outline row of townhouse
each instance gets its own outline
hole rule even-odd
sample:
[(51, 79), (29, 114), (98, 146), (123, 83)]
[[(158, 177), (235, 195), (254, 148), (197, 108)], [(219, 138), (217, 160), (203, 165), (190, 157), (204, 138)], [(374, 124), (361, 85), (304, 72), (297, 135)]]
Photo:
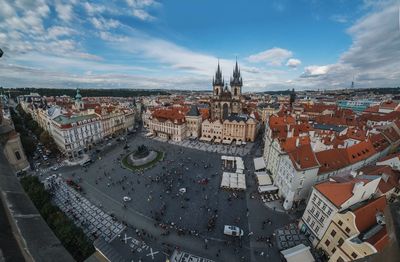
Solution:
[(396, 168), (385, 164), (397, 162), (399, 155), (395, 154), (384, 158), (375, 165), (366, 166), (358, 171), (347, 172), (330, 177), (328, 181), (322, 182), (313, 186), (304, 212), (299, 224), (300, 230), (307, 236), (314, 247), (323, 251), (331, 262), (351, 261), (365, 257), (381, 251), (389, 241), (389, 235), (386, 228), (384, 213), (387, 203), (393, 201), (398, 198), (400, 190), (400, 171)]
[(131, 108), (121, 108), (106, 105), (102, 106), (98, 105), (93, 109), (87, 108), (83, 105), (81, 111), (71, 111), (55, 106), (41, 106), (22, 100), (20, 102), (22, 107), (26, 112), (31, 114), (33, 119), (45, 130), (52, 136), (59, 148), (67, 157), (72, 158), (77, 157), (85, 151), (91, 148), (97, 143), (107, 137), (121, 134), (133, 130), (135, 123), (135, 110)]
[(200, 113), (198, 107), (194, 105), (189, 108), (184, 106), (163, 108), (159, 108), (152, 110), (147, 110), (143, 115), (143, 121), (144, 125), (149, 131), (152, 134), (166, 140), (181, 141), (187, 138), (198, 138), (203, 141), (209, 141), (230, 143), (234, 142), (239, 143), (255, 140), (258, 129), (258, 122), (253, 116), (245, 115), (232, 115), (223, 120), (216, 120), (206, 119), (207, 114)]
[[(283, 204), (285, 209), (290, 209), (294, 203), (306, 200), (313, 185), (319, 182), (325, 181), (335, 174), (355, 170), (367, 165), (372, 164), (398, 146), (400, 142), (400, 133), (392, 126), (388, 126), (383, 130), (371, 132), (365, 140), (352, 143), (350, 147), (347, 142), (346, 147), (341, 146), (317, 152), (313, 147), (313, 142), (315, 137), (310, 137), (310, 134), (314, 134), (314, 130), (310, 130), (302, 132), (296, 125), (293, 117), (289, 116), (272, 116), (266, 126), (265, 141), (263, 156), (267, 170), (269, 170), (275, 185), (278, 189), (278, 193), (284, 200)], [(293, 127), (297, 127), (297, 131), (291, 131)]]

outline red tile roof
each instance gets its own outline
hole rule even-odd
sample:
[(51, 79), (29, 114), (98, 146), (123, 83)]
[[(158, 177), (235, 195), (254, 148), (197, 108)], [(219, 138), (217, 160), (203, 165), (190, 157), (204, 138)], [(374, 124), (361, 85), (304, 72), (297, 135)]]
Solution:
[(310, 144), (310, 138), (307, 136), (303, 136), (301, 137), (293, 137), (287, 138), (281, 142), (281, 147), (283, 151), (288, 152), (292, 151), (296, 149), (296, 142), (298, 138), (299, 144), (300, 145), (305, 145)]
[(295, 168), (298, 170), (308, 169), (310, 168), (317, 167), (320, 165), (319, 164), (312, 149), (310, 144), (303, 144), (305, 145), (301, 145), (294, 150), (290, 152), (288, 152), (288, 154), (293, 163)]
[(354, 179), (348, 182), (339, 183), (341, 182), (329, 181), (325, 182), (315, 185), (315, 189), (317, 190), (323, 195), (333, 204), (337, 207), (339, 208), (348, 200), (353, 196), (352, 190), (353, 190), (355, 183), (360, 182), (368, 183), (371, 180), (361, 179)]
[(370, 157), (376, 153), (376, 152), (371, 142), (372, 141), (366, 140), (368, 141), (363, 141), (350, 147), (346, 149), (346, 153), (350, 163), (352, 164), (361, 161)]
[(318, 174), (322, 174), (331, 172), (337, 170), (338, 170), (347, 166), (350, 165), (350, 162), (346, 156), (345, 152), (345, 149), (340, 149), (334, 148), (336, 149), (333, 149), (322, 151), (316, 153), (316, 156), (321, 166), (320, 167)]
[(389, 145), (390, 147), (390, 142), (386, 139), (384, 135), (380, 133), (376, 134), (374, 134), (369, 137), (370, 140), (373, 145), (374, 149), (378, 152), (380, 152), (387, 148)]
[(400, 188), (399, 180), (400, 178), (400, 172), (396, 170), (393, 170), (390, 166), (386, 165), (376, 165), (372, 166), (367, 166), (360, 169), (359, 171), (363, 172), (364, 175), (377, 176), (382, 176), (378, 186), (380, 192), (384, 194), (394, 188)]
[(156, 118), (159, 121), (165, 121), (169, 120), (176, 124), (183, 124), (185, 121), (185, 116), (189, 108), (185, 107), (171, 107), (169, 108), (163, 108), (157, 109), (152, 112), (152, 117)]
[(371, 227), (377, 223), (376, 220), (376, 216), (377, 212), (383, 212), (386, 206), (386, 196), (382, 196), (378, 198), (370, 201), (366, 204), (360, 207), (353, 211), (354, 215), (356, 216), (355, 221), (357, 228), (360, 232), (363, 232)]

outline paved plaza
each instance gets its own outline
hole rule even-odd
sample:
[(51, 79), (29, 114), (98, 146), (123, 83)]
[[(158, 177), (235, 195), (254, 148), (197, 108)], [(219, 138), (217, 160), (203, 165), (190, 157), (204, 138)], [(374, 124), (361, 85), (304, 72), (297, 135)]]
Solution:
[(183, 141), (174, 141), (170, 140), (166, 142), (166, 141), (161, 138), (155, 137), (151, 139), (162, 142), (168, 143), (188, 148), (191, 148), (203, 151), (217, 153), (227, 155), (239, 156), (243, 156), (248, 155), (254, 143), (249, 142), (245, 145), (238, 146), (234, 144), (229, 145), (217, 144), (208, 143), (197, 140), (191, 140), (187, 139)]
[[(61, 173), (64, 179), (79, 179), (85, 198), (108, 213), (113, 213), (123, 224), (128, 226), (123, 232), (140, 241), (146, 241), (146, 250), (139, 252), (128, 245), (120, 245), (123, 241), (122, 235), (111, 241), (110, 245), (120, 253), (137, 261), (162, 261), (176, 250), (202, 258), (215, 261), (264, 261), (266, 257), (279, 259), (279, 252), (275, 246), (270, 246), (262, 239), (271, 238), (275, 230), (290, 222), (292, 218), (284, 212), (277, 212), (265, 205), (259, 197), (252, 197), (258, 193), (254, 174), (253, 158), (256, 152), (261, 155), (260, 142), (254, 143), (248, 154), (243, 157), (247, 190), (243, 192), (220, 189), (223, 171), (229, 172), (233, 170), (224, 169), (221, 159), (221, 154), (146, 138), (139, 134), (128, 137), (128, 149), (124, 148), (125, 142), (117, 143), (98, 154), (95, 162), (85, 168), (78, 166), (65, 166), (56, 172)], [(152, 168), (142, 171), (133, 171), (123, 168), (120, 161), (124, 156), (144, 143), (149, 149), (165, 152), (164, 160), (159, 162)], [(232, 225), (240, 227), (244, 232), (244, 236), (240, 238), (231, 237), (223, 234), (224, 225)], [(151, 236), (143, 240), (137, 236), (137, 230)], [(151, 251), (158, 252), (156, 257), (146, 256)], [(133, 200), (126, 202), (122, 201), (125, 195)], [(272, 221), (265, 227), (265, 220)], [(67, 208), (72, 203), (65, 203)], [(55, 173), (49, 170), (48, 175)]]
[(47, 186), (52, 194), (52, 200), (77, 226), (82, 228), (84, 232), (89, 238), (93, 240), (98, 237), (102, 237), (105, 241), (110, 242), (126, 227), (119, 222), (115, 221), (111, 216), (92, 204), (79, 193), (66, 184), (60, 177), (55, 178), (49, 177)]

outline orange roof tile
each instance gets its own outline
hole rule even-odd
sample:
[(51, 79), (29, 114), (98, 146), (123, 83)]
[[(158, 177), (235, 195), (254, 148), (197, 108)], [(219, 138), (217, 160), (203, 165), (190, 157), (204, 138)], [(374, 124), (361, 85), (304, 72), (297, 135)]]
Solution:
[(360, 207), (353, 211), (353, 212), (355, 216), (355, 221), (357, 228), (360, 232), (363, 232), (370, 228), (376, 224), (376, 214), (379, 212), (383, 212), (386, 206), (386, 196), (382, 196), (378, 198), (370, 201), (366, 204)]
[(336, 148), (328, 150), (322, 151), (316, 153), (316, 156), (321, 166), (318, 172), (318, 174), (322, 174), (331, 172), (335, 170), (338, 170), (347, 166), (350, 165), (350, 162), (346, 156), (345, 152), (345, 149), (339, 149)]
[(394, 188), (400, 188), (400, 184), (399, 182), (400, 176), (400, 172), (396, 170), (393, 170), (390, 166), (386, 165), (375, 165), (373, 166), (367, 166), (360, 169), (359, 171), (363, 172), (364, 175), (377, 176), (382, 176), (382, 178), (379, 183), (378, 187), (380, 192), (384, 194)]
[(356, 182), (361, 182), (368, 183), (369, 181), (370, 180), (362, 179), (353, 179), (354, 180), (352, 180), (348, 182), (339, 183), (341, 182), (329, 181), (325, 182), (315, 185), (315, 189), (316, 189), (323, 195), (333, 204), (337, 207), (339, 208), (349, 199), (353, 196), (353, 195), (352, 191)]
[(351, 164), (361, 161), (368, 158), (376, 153), (376, 152), (370, 140), (367, 141), (363, 141), (359, 143), (347, 148), (346, 152), (348, 159)]
[(294, 150), (288, 153), (288, 154), (290, 158), (294, 164), (294, 167), (298, 170), (308, 169), (310, 168), (317, 167), (320, 165), (319, 164), (312, 149), (310, 144), (303, 144), (305, 145), (301, 145)]

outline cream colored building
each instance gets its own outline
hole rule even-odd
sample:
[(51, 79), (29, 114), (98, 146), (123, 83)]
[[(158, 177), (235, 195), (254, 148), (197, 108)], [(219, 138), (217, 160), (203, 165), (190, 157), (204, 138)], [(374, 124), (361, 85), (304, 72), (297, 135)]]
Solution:
[(348, 181), (338, 178), (339, 182), (332, 179), (329, 181), (318, 184), (313, 187), (311, 194), (299, 225), (301, 230), (309, 239), (313, 246), (317, 246), (320, 242), (327, 230), (333, 218), (337, 213), (347, 209), (351, 206), (370, 198), (376, 191), (380, 181), (380, 177), (368, 177), (364, 178), (353, 178)]
[(72, 158), (77, 157), (85, 151), (83, 150), (89, 149), (103, 138), (102, 134), (103, 134), (101, 122), (99, 116), (95, 113), (90, 115), (74, 115), (69, 117), (64, 115), (60, 115), (52, 120), (52, 137), (59, 148), (67, 157)]
[(388, 237), (383, 212), (386, 206), (386, 200), (384, 196), (352, 207), (342, 212), (335, 214), (317, 248), (321, 248), (328, 256), (330, 262), (345, 261), (353, 261), (376, 253), (383, 249), (388, 242)]
[(200, 140), (209, 141), (213, 140), (216, 142), (220, 142), (222, 141), (223, 133), (223, 125), (220, 120), (216, 120), (214, 121), (207, 119), (202, 122), (201, 129), (201, 136)]
[(181, 141), (186, 138), (187, 133), (186, 129), (185, 114), (183, 108), (173, 108), (163, 108), (154, 110), (151, 114), (146, 121), (148, 130), (156, 136), (166, 140)]

